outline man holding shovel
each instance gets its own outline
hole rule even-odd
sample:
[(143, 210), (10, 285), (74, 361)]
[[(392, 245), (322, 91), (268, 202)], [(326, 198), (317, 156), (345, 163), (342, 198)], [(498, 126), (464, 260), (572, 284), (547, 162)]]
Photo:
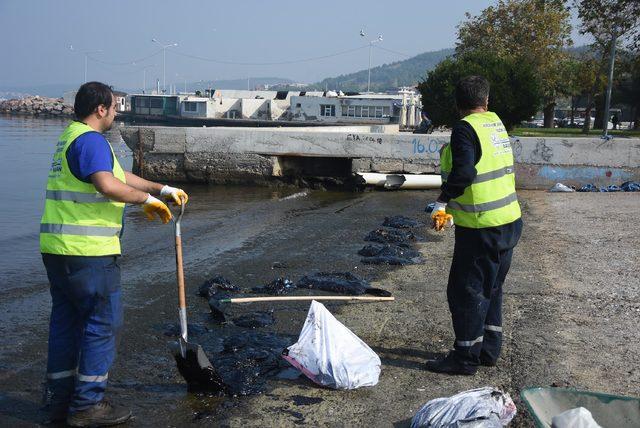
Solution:
[(149, 221), (158, 216), (165, 225), (172, 217), (168, 207), (152, 194), (164, 197), (179, 205), (187, 202), (188, 196), (183, 190), (148, 181), (122, 169), (109, 143), (102, 134), (110, 128), (115, 118), (116, 100), (109, 86), (96, 82), (88, 82), (81, 86), (76, 95), (74, 107), (77, 120), (70, 123), (59, 139), (48, 176), (45, 207), (40, 226), (40, 248), (50, 284), (52, 303), (48, 346), (47, 385), (51, 398), (49, 405), (49, 421), (54, 422), (66, 421), (70, 426), (103, 426), (121, 423), (130, 418), (131, 412), (125, 407), (111, 404), (103, 398), (109, 371), (116, 354), (116, 338), (122, 325), (122, 306), (120, 300), (120, 269), (116, 259), (120, 254), (120, 238), (125, 203), (141, 205)]
[(427, 362), (427, 369), (436, 372), (469, 375), (475, 374), (479, 365), (492, 366), (496, 364), (502, 346), (502, 287), (511, 264), (512, 252), (520, 237), (522, 229), (521, 213), (515, 190), (514, 161), (509, 137), (503, 123), (495, 113), (488, 111), (489, 83), (481, 76), (469, 76), (460, 80), (455, 88), (456, 105), (462, 119), (453, 127), (451, 141), (441, 152), (442, 191), (432, 212), (433, 227), (439, 231), (448, 225), (456, 224), (454, 253), (448, 281), (447, 296), (455, 334), (454, 349), (443, 360)]

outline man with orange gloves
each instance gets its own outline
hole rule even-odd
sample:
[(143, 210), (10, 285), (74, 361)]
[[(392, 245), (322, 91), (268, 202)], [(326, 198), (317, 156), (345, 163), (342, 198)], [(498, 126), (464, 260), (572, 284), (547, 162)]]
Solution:
[(521, 214), (515, 188), (514, 159), (508, 134), (500, 118), (488, 110), (489, 94), (489, 82), (480, 76), (470, 76), (460, 80), (455, 88), (456, 105), (461, 118), (453, 127), (450, 144), (441, 149), (442, 192), (435, 204), (431, 215), (434, 229), (440, 231), (455, 224), (455, 245), (447, 289), (447, 296), (455, 334), (454, 349), (442, 360), (427, 362), (427, 369), (435, 372), (470, 375), (475, 374), (479, 365), (494, 366), (498, 360), (502, 343), (502, 287), (510, 267), (513, 250), (519, 240), (522, 230)]
[(110, 128), (115, 118), (116, 100), (109, 86), (96, 82), (87, 82), (80, 87), (75, 98), (74, 110), (77, 120), (71, 122), (60, 136), (48, 176), (45, 205), (40, 227), (40, 248), (50, 284), (52, 300), (48, 347), (47, 386), (50, 396), (48, 420), (52, 422), (66, 421), (69, 426), (103, 426), (119, 424), (129, 419), (132, 413), (125, 407), (111, 404), (103, 398), (109, 371), (116, 354), (116, 339), (123, 322), (120, 285), (120, 268), (116, 259), (121, 254), (120, 239), (125, 204), (140, 204), (149, 220), (159, 217), (164, 224), (168, 223), (172, 216), (167, 206), (152, 194), (168, 199), (179, 205), (189, 200), (184, 190), (148, 181), (122, 169), (109, 143), (102, 134)]

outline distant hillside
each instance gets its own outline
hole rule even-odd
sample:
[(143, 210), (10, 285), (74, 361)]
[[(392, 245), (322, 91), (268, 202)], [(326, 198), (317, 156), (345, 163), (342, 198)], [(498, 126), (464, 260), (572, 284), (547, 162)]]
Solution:
[[(405, 60), (379, 66), (371, 69), (371, 91), (379, 91), (394, 90), (401, 86), (414, 86), (426, 77), (426, 73), (434, 68), (437, 64), (450, 55), (454, 54), (454, 49), (444, 49), (437, 51), (423, 53)], [(318, 89), (322, 89), (326, 88), (335, 90), (350, 91), (366, 91), (367, 87), (368, 70), (366, 69), (357, 72), (323, 80), (310, 86)]]
[[(238, 79), (216, 80), (207, 80), (200, 82), (188, 82), (186, 87), (188, 92), (192, 92), (209, 88), (218, 89), (233, 89), (240, 90), (250, 88), (252, 91), (256, 86), (285, 84), (290, 84), (294, 83), (293, 80), (287, 78), (273, 77), (248, 77), (250, 78)], [(176, 90), (180, 92), (184, 91), (184, 82), (176, 84)]]

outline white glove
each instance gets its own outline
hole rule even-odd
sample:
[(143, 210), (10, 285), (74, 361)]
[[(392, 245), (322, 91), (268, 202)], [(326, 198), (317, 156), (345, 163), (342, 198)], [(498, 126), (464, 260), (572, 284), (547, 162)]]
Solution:
[(446, 213), (446, 208), (447, 204), (443, 202), (436, 201), (433, 209), (431, 213), (432, 225), (433, 229), (437, 231), (441, 231), (446, 227), (453, 227), (453, 218), (451, 215)]
[(181, 189), (172, 187), (170, 186), (166, 185), (160, 190), (160, 195), (165, 197), (166, 200), (172, 200), (177, 205), (181, 205), (183, 201), (186, 204), (188, 200), (188, 195)]
[(153, 220), (156, 214), (165, 225), (173, 217), (169, 209), (163, 202), (156, 198), (148, 194), (148, 197), (143, 205), (143, 210), (147, 216), (148, 220)]

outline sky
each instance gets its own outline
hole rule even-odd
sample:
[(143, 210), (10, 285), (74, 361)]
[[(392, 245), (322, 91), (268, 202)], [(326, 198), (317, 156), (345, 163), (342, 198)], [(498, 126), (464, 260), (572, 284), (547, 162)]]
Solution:
[[(254, 0), (219, 1), (215, 0), (112, 0), (108, 1), (72, 0), (0, 0), (0, 86), (23, 86), (53, 84), (81, 84), (84, 80), (86, 56), (88, 80), (99, 80), (119, 88), (141, 87), (146, 76), (147, 86), (157, 78), (163, 79), (163, 50), (152, 38), (164, 44), (178, 43), (166, 49), (166, 84), (198, 81), (258, 77), (281, 77), (305, 84), (367, 68), (369, 56), (368, 43), (379, 35), (383, 38), (372, 51), (372, 66), (397, 61), (424, 52), (454, 47), (456, 39), (456, 26), (465, 19), (465, 12), (477, 14), (496, 0), (412, 0), (398, 1), (324, 0), (320, 1)], [(587, 39), (573, 31), (576, 45), (585, 44)]]

